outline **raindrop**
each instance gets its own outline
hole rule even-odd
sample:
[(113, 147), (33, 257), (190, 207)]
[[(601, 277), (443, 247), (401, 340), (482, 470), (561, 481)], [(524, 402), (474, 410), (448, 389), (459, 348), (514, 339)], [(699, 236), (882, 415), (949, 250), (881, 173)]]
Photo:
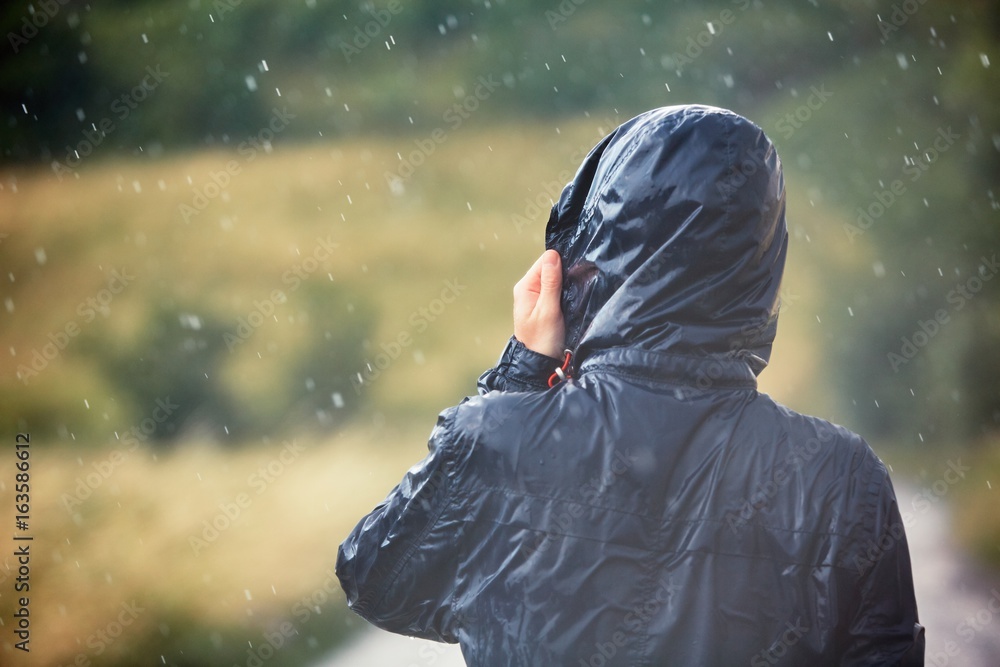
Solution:
[(897, 53), (896, 58), (900, 69), (904, 70), (908, 69), (908, 62), (905, 55), (902, 53)]
[(245, 591), (244, 592), (247, 600), (252, 600), (251, 594), (249, 590), (250, 589), (245, 589)]
[(715, 28), (711, 21), (706, 23), (709, 32), (711, 35), (715, 35)]
[(149, 41), (147, 36), (144, 32), (141, 36), (143, 43), (149, 43), (147, 42)]
[(833, 42), (834, 40), (832, 33), (829, 30), (827, 33), (829, 40), (829, 41)]
[(980, 59), (984, 68), (988, 68), (990, 66), (990, 62), (988, 56), (984, 53), (980, 53)]
[(343, 408), (345, 404), (341, 392), (334, 392), (331, 396), (332, 402), (335, 408)]
[(39, 265), (43, 265), (47, 262), (47, 257), (46, 252), (44, 248), (38, 247), (40, 248), (36, 248), (34, 252), (36, 260)]
[(86, 399), (84, 399), (84, 403), (87, 409), (90, 409), (89, 401)]
[(179, 320), (182, 328), (196, 330), (200, 330), (202, 326), (201, 318), (194, 314), (183, 313), (179, 315)]
[(850, 307), (847, 308), (847, 309), (850, 316), (852, 317), (854, 316), (853, 309)]
[[(251, 93), (257, 90), (257, 84), (255, 78), (251, 75), (247, 75), (245, 79), (246, 86)], [(327, 89), (327, 90), (329, 94), (329, 89)]]

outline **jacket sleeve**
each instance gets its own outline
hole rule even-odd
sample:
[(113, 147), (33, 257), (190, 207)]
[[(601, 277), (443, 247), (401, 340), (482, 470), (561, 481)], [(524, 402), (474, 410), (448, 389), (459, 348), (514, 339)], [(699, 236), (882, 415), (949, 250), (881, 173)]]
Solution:
[(889, 665), (903, 667), (922, 667), (924, 663), (924, 628), (919, 624), (909, 554), (904, 525), (893, 489), (884, 465), (876, 457), (866, 490), (869, 502), (865, 510), (867, 537), (861, 545), (861, 553), (854, 558), (855, 574), (859, 576), (857, 584), (858, 601), (852, 618), (850, 648), (844, 665)]
[(447, 517), (456, 484), (453, 473), (458, 447), (451, 430), (456, 407), (441, 413), (430, 439), (428, 456), (408, 471), (403, 479), (373, 511), (361, 520), (339, 548), (336, 572), (351, 609), (376, 626), (397, 633), (451, 643), (457, 642), (456, 623), (451, 604), (456, 592), (457, 542), (461, 539), (462, 522)]
[(491, 391), (541, 391), (548, 388), (548, 379), (556, 367), (560, 366), (560, 360), (531, 350), (513, 336), (511, 336), (496, 366), (481, 375), (478, 382), (478, 391), (481, 396)]

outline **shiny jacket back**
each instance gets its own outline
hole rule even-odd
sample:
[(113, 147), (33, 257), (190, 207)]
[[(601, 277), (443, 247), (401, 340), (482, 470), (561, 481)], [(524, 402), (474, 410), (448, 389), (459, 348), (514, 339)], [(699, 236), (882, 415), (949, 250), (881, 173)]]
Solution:
[(549, 388), (546, 381), (559, 361), (533, 352), (512, 337), (496, 366), (480, 377), (479, 394), (441, 413), (430, 439), (428, 454), (342, 544), (336, 568), (351, 608), (376, 625), (398, 633), (458, 643), (472, 666), (853, 665), (923, 665), (923, 632), (917, 618), (905, 533), (886, 469), (861, 437), (839, 426), (789, 410), (756, 390), (756, 377), (767, 365), (777, 324), (778, 295), (787, 246), (782, 170), (773, 146), (758, 126), (731, 112), (701, 105), (650, 110), (620, 126), (592, 150), (553, 208), (546, 230), (546, 246), (558, 250), (564, 266), (563, 302), (572, 377)]

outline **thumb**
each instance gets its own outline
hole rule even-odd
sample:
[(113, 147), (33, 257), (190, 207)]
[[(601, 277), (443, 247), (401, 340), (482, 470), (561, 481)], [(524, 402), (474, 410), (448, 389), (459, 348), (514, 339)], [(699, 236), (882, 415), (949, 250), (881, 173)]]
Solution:
[(541, 269), (540, 282), (540, 293), (538, 299), (537, 306), (545, 311), (559, 313), (560, 311), (562, 274), (561, 265), (561, 259), (557, 251), (550, 249), (544, 253)]

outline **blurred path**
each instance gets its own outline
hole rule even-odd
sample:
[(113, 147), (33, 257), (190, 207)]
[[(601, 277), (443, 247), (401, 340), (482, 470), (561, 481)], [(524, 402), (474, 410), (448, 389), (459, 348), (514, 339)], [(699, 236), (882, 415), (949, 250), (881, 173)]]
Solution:
[(373, 628), (363, 633), (342, 650), (317, 663), (314, 667), (466, 667), (458, 645), (450, 645), (404, 637)]
[[(997, 667), (1000, 663), (1000, 576), (980, 570), (955, 548), (950, 535), (950, 509), (942, 502), (917, 515), (908, 535), (920, 616), (927, 633), (926, 666), (931, 667)], [(458, 647), (401, 637), (373, 629), (361, 635), (345, 649), (318, 663), (313, 667), (465, 667)], [(910, 499), (919, 493), (919, 489), (896, 483), (897, 495), (901, 507), (911, 507)]]
[[(981, 569), (955, 547), (950, 534), (951, 508), (942, 502), (930, 506), (928, 511), (917, 515), (913, 526), (907, 529), (920, 620), (926, 629), (927, 642), (926, 663), (927, 667), (997, 667), (1000, 663), (1000, 576)], [(899, 483), (895, 483), (900, 508), (911, 507), (910, 500), (919, 493), (918, 489)]]

